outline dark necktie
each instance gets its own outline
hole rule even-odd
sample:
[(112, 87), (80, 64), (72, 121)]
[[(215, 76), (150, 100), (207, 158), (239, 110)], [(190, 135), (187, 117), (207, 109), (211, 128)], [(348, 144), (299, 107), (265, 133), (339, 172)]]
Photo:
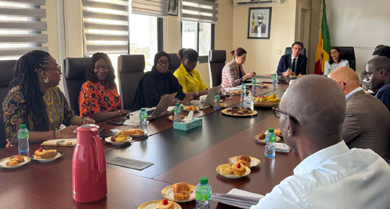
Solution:
[(292, 70), (295, 74), (296, 72), (296, 58), (294, 58), (292, 64)]

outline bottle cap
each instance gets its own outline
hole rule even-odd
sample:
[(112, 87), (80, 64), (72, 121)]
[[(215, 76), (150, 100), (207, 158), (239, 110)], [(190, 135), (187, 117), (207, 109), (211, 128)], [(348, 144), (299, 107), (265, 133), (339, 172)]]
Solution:
[(274, 129), (268, 129), (268, 133), (274, 133)]
[(245, 85), (245, 83), (243, 81), (241, 85)]
[(177, 106), (177, 107), (181, 105), (178, 103), (176, 103), (175, 106)]
[(141, 112), (144, 111), (146, 110), (143, 108), (141, 108)]
[(20, 129), (25, 129), (26, 127), (26, 125), (25, 124), (21, 124), (20, 127)]
[(208, 184), (208, 178), (206, 177), (200, 177), (199, 179), (199, 183), (202, 184)]
[(215, 95), (219, 95), (219, 93), (217, 92), (215, 92)]

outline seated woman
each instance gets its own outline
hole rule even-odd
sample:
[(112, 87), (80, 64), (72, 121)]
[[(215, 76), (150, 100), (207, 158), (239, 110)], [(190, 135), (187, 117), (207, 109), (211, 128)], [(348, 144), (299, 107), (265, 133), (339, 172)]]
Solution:
[(187, 103), (191, 98), (190, 96), (186, 96), (183, 92), (181, 87), (176, 78), (168, 69), (170, 61), (169, 55), (165, 51), (160, 51), (155, 55), (154, 64), (151, 71), (146, 73), (141, 79), (138, 86), (135, 98), (134, 105), (136, 110), (146, 107), (155, 107), (163, 96), (177, 92), (177, 94), (175, 98), (175, 102), (180, 102), (181, 99), (183, 103)]
[(197, 64), (198, 58), (198, 54), (195, 50), (191, 49), (181, 48), (177, 54), (181, 62), (180, 67), (174, 72), (174, 76), (178, 79), (179, 82), (182, 87), (183, 91), (186, 95), (191, 95), (196, 98), (202, 95), (206, 95), (208, 92), (208, 88), (203, 82), (198, 72), (195, 68)]
[(349, 63), (348, 60), (344, 60), (340, 48), (336, 47), (331, 47), (329, 54), (330, 55), (329, 60), (327, 60), (325, 61), (324, 70), (324, 75), (328, 75), (333, 71), (339, 67), (345, 66), (349, 67)]
[[(6, 135), (6, 140), (12, 145), (18, 145), (17, 132), (21, 124), (25, 124), (29, 132), (29, 143), (36, 143), (51, 139), (76, 137), (76, 128), (80, 125), (90, 123), (94, 123), (94, 120), (90, 118), (81, 118), (75, 114), (68, 104), (64, 95), (58, 87), (61, 75), (61, 69), (54, 58), (47, 52), (36, 50), (23, 55), (16, 63), (13, 77), (10, 83), (10, 90), (3, 103), (3, 107)], [(62, 123), (68, 127), (60, 131), (58, 130)]]
[(89, 116), (97, 122), (100, 122), (111, 119), (126, 115), (128, 114), (128, 111), (121, 109), (121, 99), (117, 91), (115, 80), (114, 68), (113, 67), (110, 59), (107, 54), (103, 53), (95, 53), (91, 58), (89, 67), (86, 72), (85, 77), (85, 81), (82, 86), (79, 97), (79, 104), (80, 116), (83, 117)]
[(249, 73), (245, 74), (245, 73), (242, 66), (245, 62), (246, 60), (246, 54), (247, 54), (246, 50), (240, 47), (238, 48), (230, 51), (230, 54), (233, 58), (233, 60), (226, 64), (223, 69), (222, 72), (222, 87), (227, 88), (225, 87), (230, 87), (239, 86), (242, 82), (255, 76), (257, 74), (253, 71)]

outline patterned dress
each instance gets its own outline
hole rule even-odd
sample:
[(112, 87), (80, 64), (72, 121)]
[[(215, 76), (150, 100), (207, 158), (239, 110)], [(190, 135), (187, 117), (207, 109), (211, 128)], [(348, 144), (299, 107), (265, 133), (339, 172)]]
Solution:
[(121, 108), (121, 99), (117, 91), (116, 87), (108, 87), (104, 86), (99, 82), (94, 83), (90, 81), (87, 81), (82, 85), (79, 97), (79, 101), (80, 117), (89, 117), (94, 114), (102, 112), (108, 112), (122, 109)]
[[(15, 86), (17, 87), (12, 88), (5, 99), (3, 103), (4, 120), (6, 133), (6, 140), (12, 145), (18, 145), (17, 132), (21, 124), (26, 124), (27, 129), (30, 131), (34, 131), (34, 126), (33, 117), (32, 113), (28, 112), (27, 102), (20, 86)], [(61, 124), (68, 126), (74, 124), (74, 120), (80, 119), (69, 106), (64, 95), (58, 87), (53, 87), (48, 89), (46, 93), (43, 97), (46, 106), (49, 123), (49, 129), (45, 131), (53, 131), (59, 128)]]
[[(236, 67), (234, 59), (228, 63), (223, 67), (222, 74), (222, 87), (226, 88), (228, 87), (232, 87), (239, 86), (242, 82), (242, 76), (246, 75), (241, 64), (238, 70), (237, 67)], [(240, 70), (241, 72), (241, 78), (240, 75)]]

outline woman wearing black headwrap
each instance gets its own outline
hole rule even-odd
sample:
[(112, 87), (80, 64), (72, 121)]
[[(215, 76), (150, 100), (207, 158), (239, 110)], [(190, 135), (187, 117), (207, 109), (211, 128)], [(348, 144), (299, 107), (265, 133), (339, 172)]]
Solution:
[[(152, 68), (151, 72), (147, 72), (142, 78), (139, 83), (135, 99), (135, 103), (134, 106), (136, 110), (145, 107), (155, 107), (163, 96), (177, 92), (177, 94), (175, 98), (176, 102), (184, 99), (186, 95), (182, 92), (182, 88), (175, 76), (171, 73), (168, 69), (170, 62), (170, 58), (168, 54), (164, 51), (160, 51), (155, 55), (154, 64)], [(185, 100), (191, 100), (187, 96)]]

